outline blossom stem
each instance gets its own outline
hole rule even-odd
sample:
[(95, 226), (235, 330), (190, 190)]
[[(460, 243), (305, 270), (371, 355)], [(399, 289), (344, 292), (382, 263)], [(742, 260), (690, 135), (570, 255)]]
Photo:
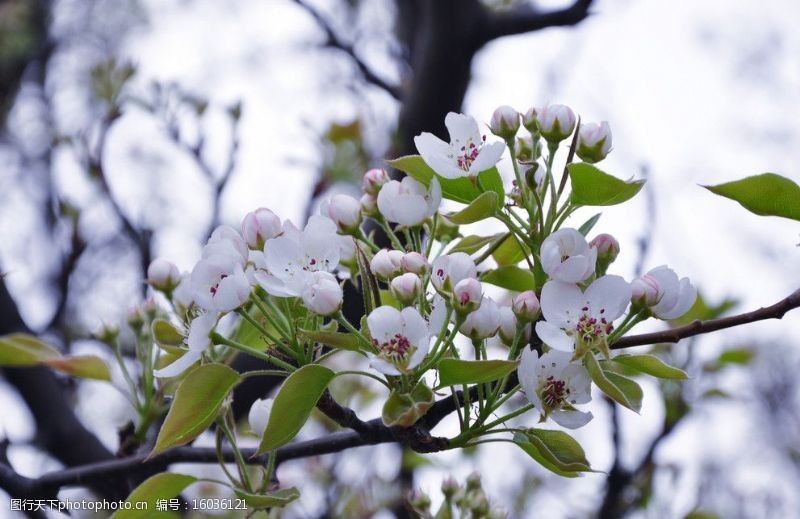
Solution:
[(483, 426), (478, 429), (481, 433), (489, 430), (493, 428), (494, 426), (499, 425), (517, 416), (521, 415), (534, 408), (534, 404), (528, 404), (491, 422)]
[(243, 484), (249, 492), (252, 492), (252, 484), (249, 477), (248, 468), (237, 446), (235, 435), (233, 433), (229, 423), (230, 408), (227, 413), (218, 420), (218, 425), (222, 430), (231, 445), (234, 453), (239, 474)]
[(362, 332), (355, 328), (346, 318), (341, 311), (335, 316), (340, 324), (348, 331), (356, 336), (356, 338), (366, 345), (369, 350), (372, 351), (376, 349), (371, 342), (364, 336)]
[(522, 177), (517, 160), (515, 139), (513, 137), (505, 141), (509, 150), (513, 169), (518, 188), (522, 199), (523, 205), (527, 212), (531, 223), (535, 220), (534, 210), (528, 195), (529, 190), (527, 185)]
[(368, 245), (373, 252), (376, 252), (380, 250), (380, 247), (371, 240), (363, 231), (359, 226), (356, 236), (356, 238)]
[(425, 256), (429, 258), (432, 250), (433, 244), (435, 240), (439, 217), (439, 213), (437, 211), (433, 216), (431, 225), (430, 230), (428, 234), (427, 240), (427, 244), (425, 252)]
[[(264, 300), (258, 297), (251, 298), (265, 317), (269, 320), (272, 325), (283, 337), (289, 341), (292, 339), (291, 326), (290, 322), (286, 318), (284, 313), (267, 296)], [(276, 316), (280, 316), (279, 320)], [(277, 321), (283, 321), (280, 323)]]
[(555, 156), (558, 146), (557, 144), (549, 143), (548, 146), (548, 156), (546, 160), (546, 172), (548, 183), (550, 187), (551, 200), (548, 214), (545, 226), (548, 234), (549, 234), (555, 221), (558, 201), (558, 196), (553, 171), (553, 165)]
[(343, 371), (336, 372), (335, 377), (346, 375), (355, 375), (364, 376), (375, 380), (391, 390), (392, 389), (388, 382), (381, 378), (371, 373), (363, 371), (357, 370), (347, 370)]
[(293, 372), (296, 368), (290, 364), (267, 353), (260, 351), (241, 343), (228, 339), (216, 332), (212, 332), (209, 337), (216, 343), (225, 345), (248, 354), (266, 361), (289, 372)]
[[(280, 339), (271, 334), (246, 311), (238, 308), (237, 313), (240, 315), (252, 325), (277, 347), (300, 363), (301, 357), (298, 353), (287, 345)], [(275, 325), (273, 321), (267, 317), (270, 322), (274, 327)], [(267, 313), (262, 310), (262, 312), (266, 317)], [(276, 328), (280, 333), (280, 329)]]
[(405, 251), (405, 248), (399, 239), (394, 231), (384, 218), (380, 216), (378, 216), (375, 218), (377, 222), (387, 235), (395, 248), (401, 251)]

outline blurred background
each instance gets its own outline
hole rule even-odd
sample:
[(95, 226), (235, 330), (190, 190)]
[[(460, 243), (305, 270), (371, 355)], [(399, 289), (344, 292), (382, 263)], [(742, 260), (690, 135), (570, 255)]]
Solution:
[[(623, 246), (614, 272), (628, 277), (665, 263), (700, 287), (702, 299), (690, 316), (704, 318), (770, 305), (800, 287), (800, 229), (794, 221), (757, 217), (699, 187), (771, 171), (800, 182), (800, 58), (800, 5), (794, 0), (666, 2), (651, 0), (542, 1), (502, 0), (2, 0), (0, 12), (0, 334), (29, 329), (74, 352), (113, 356), (90, 336), (104, 323), (123, 323), (127, 311), (148, 296), (142, 274), (153, 257), (166, 257), (185, 270), (192, 267), (209, 232), (221, 222), (237, 226), (246, 213), (262, 205), (298, 222), (314, 212), (316, 201), (335, 191), (356, 193), (362, 172), (388, 158), (415, 152), (411, 139), (422, 130), (442, 134), (445, 113), (459, 110), (487, 123), (495, 107), (506, 103), (521, 111), (552, 102), (570, 105), (586, 121), (610, 121), (615, 149), (600, 167), (621, 178), (647, 177), (646, 189), (631, 203), (606, 210), (595, 230), (614, 234)], [(279, 472), (282, 483), (299, 486), (305, 497), (282, 512), (285, 517), (408, 517), (404, 497), (413, 488), (441, 502), (441, 481), (479, 472), (490, 501), (513, 517), (800, 517), (800, 318), (796, 312), (779, 321), (763, 322), (658, 349), (691, 374), (692, 380), (681, 385), (646, 380), (642, 415), (615, 408), (597, 394), (591, 408), (596, 418), (577, 434), (598, 473), (571, 481), (552, 476), (513, 447), (495, 443), (470, 451), (421, 456), (386, 445), (285, 464)], [(134, 416), (125, 400), (106, 383), (70, 381), (40, 370), (6, 369), (0, 379), (0, 457), (28, 476), (112, 457), (118, 448), (117, 432)], [(376, 416), (373, 387), (339, 387), (364, 418)], [(310, 437), (332, 426), (322, 420), (302, 432)], [(9, 512), (9, 497), (0, 490), (0, 518)], [(510, 184), (510, 163), (500, 167)], [(592, 214), (575, 216), (576, 226)], [(213, 487), (192, 490), (206, 496)]]

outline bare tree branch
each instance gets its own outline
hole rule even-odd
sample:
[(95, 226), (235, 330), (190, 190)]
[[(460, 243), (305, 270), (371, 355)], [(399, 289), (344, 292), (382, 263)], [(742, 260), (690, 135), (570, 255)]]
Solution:
[(663, 343), (676, 343), (682, 339), (767, 319), (780, 319), (790, 310), (800, 307), (800, 288), (786, 298), (770, 306), (761, 308), (753, 311), (727, 317), (705, 321), (696, 321), (684, 326), (658, 332), (622, 337), (610, 346), (611, 349), (618, 349), (636, 346)]
[(558, 10), (541, 12), (531, 5), (526, 4), (503, 11), (493, 12), (487, 12), (485, 27), (480, 36), (481, 45), (500, 37), (525, 33), (539, 30), (549, 27), (577, 25), (588, 16), (593, 0), (576, 0), (571, 6)]
[(400, 88), (390, 84), (375, 74), (368, 65), (361, 60), (356, 53), (352, 45), (342, 40), (336, 33), (322, 14), (309, 4), (303, 0), (293, 0), (297, 5), (301, 7), (311, 15), (326, 35), (326, 41), (324, 45), (331, 48), (337, 49), (345, 53), (351, 58), (366, 81), (382, 89), (392, 96), (396, 100), (401, 101), (403, 97)]

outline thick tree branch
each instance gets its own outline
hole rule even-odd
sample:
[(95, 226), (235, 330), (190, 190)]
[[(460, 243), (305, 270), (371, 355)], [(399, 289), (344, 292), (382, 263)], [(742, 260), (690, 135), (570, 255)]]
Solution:
[(800, 288), (786, 298), (770, 306), (761, 308), (756, 310), (728, 317), (704, 321), (696, 321), (684, 326), (658, 332), (623, 337), (611, 345), (611, 349), (618, 349), (636, 346), (663, 343), (676, 343), (682, 339), (698, 335), (768, 319), (780, 319), (790, 310), (800, 307)]
[(322, 14), (309, 4), (303, 0), (292, 0), (298, 5), (311, 15), (326, 35), (324, 46), (340, 50), (345, 53), (352, 59), (359, 71), (367, 82), (381, 88), (398, 101), (402, 100), (402, 94), (399, 88), (390, 84), (375, 74), (368, 65), (361, 60), (356, 53), (352, 45), (342, 40), (336, 33)]
[(553, 11), (539, 11), (529, 4), (523, 5), (499, 12), (487, 12), (485, 28), (481, 33), (480, 45), (500, 37), (525, 33), (539, 30), (549, 27), (576, 25), (588, 16), (593, 0), (576, 0), (570, 7)]

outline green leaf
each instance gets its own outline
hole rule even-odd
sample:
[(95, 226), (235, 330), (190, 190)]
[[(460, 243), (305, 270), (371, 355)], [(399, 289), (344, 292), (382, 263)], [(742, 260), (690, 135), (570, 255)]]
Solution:
[(527, 430), (527, 438), (549, 461), (563, 470), (570, 471), (592, 471), (590, 465), (580, 444), (568, 434), (563, 431), (531, 428)]
[(184, 338), (180, 331), (173, 325), (165, 319), (158, 318), (153, 321), (151, 328), (153, 338), (159, 346), (168, 346), (178, 347), (183, 346)]
[(610, 371), (603, 371), (593, 353), (590, 350), (584, 357), (584, 363), (594, 383), (608, 396), (622, 405), (638, 413), (641, 408), (641, 402), (642, 394), (641, 389), (634, 381)]
[(240, 376), (231, 368), (222, 364), (207, 364), (192, 370), (183, 380), (177, 388), (173, 402), (158, 435), (156, 445), (150, 455), (151, 457), (173, 447), (185, 444), (199, 436), (216, 418), (224, 401), (230, 392), (240, 381)]
[(688, 375), (685, 371), (669, 365), (656, 356), (647, 354), (635, 355), (629, 355), (617, 355), (612, 359), (614, 362), (628, 366), (636, 370), (658, 378), (681, 380), (688, 379)]
[(423, 383), (419, 383), (410, 393), (400, 393), (396, 390), (393, 390), (384, 405), (382, 411), (382, 419), (384, 424), (388, 427), (396, 426), (409, 427), (422, 417), (434, 403), (434, 394), (432, 390)]
[(45, 360), (61, 358), (60, 352), (51, 346), (31, 335), (25, 334), (13, 334), (0, 337), (0, 366), (15, 367), (35, 366)]
[[(267, 341), (262, 332), (255, 326), (246, 319), (241, 319), (234, 338), (235, 341), (248, 346), (259, 351), (263, 350)], [(264, 316), (260, 309), (253, 304), (247, 311), (248, 315), (256, 322), (260, 324), (263, 328), (270, 332), (276, 331), (274, 327)]]
[(43, 364), (51, 368), (74, 377), (106, 381), (111, 381), (111, 375), (108, 366), (103, 360), (96, 356), (92, 355), (80, 355), (78, 356), (68, 356), (52, 359), (48, 359), (41, 362)]
[(764, 173), (739, 180), (713, 186), (702, 186), (718, 195), (734, 200), (751, 212), (761, 216), (776, 216), (800, 221), (800, 186), (788, 178), (772, 173)]
[(644, 184), (644, 180), (640, 180), (628, 182), (619, 179), (604, 172), (592, 165), (585, 163), (572, 163), (567, 168), (571, 179), (572, 191), (570, 200), (573, 205), (580, 206), (608, 206), (622, 203), (630, 199), (640, 191)]
[[(542, 442), (538, 437), (535, 445), (530, 439), (528, 435), (520, 432), (514, 433), (513, 441), (527, 454), (546, 469), (562, 477), (572, 478), (580, 476), (580, 470), (567, 470), (551, 460), (555, 458), (557, 460), (558, 458), (546, 448), (542, 449)], [(546, 455), (541, 451), (548, 452)]]
[(258, 450), (259, 455), (273, 450), (291, 441), (305, 423), (328, 385), (335, 376), (334, 372), (328, 368), (317, 364), (310, 364), (302, 367), (291, 374), (284, 382), (275, 398), (271, 413)]
[(597, 213), (581, 225), (578, 230), (583, 236), (587, 236), (591, 231), (594, 227), (601, 216), (602, 213)]
[[(158, 474), (147, 479), (131, 492), (125, 502), (132, 503), (132, 509), (120, 509), (112, 515), (110, 519), (125, 519), (148, 518), (153, 516), (156, 510), (156, 503), (160, 500), (166, 500), (176, 497), (187, 487), (197, 481), (196, 477), (166, 472)], [(145, 510), (136, 510), (136, 503), (148, 503)]]
[(299, 333), (310, 340), (339, 349), (350, 351), (361, 352), (360, 344), (356, 336), (349, 333), (333, 332), (324, 331), (304, 330), (300, 329)]
[(463, 252), (470, 255), (475, 253), (495, 240), (502, 236), (506, 236), (506, 233), (499, 233), (491, 236), (486, 236), (470, 235), (465, 237), (455, 244), (447, 253), (450, 254), (457, 252)]
[(523, 269), (512, 265), (506, 265), (487, 272), (480, 278), (484, 282), (514, 291), (535, 290), (536, 284), (534, 274), (527, 269)]
[(300, 498), (300, 493), (297, 488), (291, 487), (267, 493), (263, 495), (249, 493), (239, 489), (234, 489), (236, 496), (244, 500), (249, 508), (257, 509), (276, 508), (281, 508)]
[(740, 348), (738, 349), (730, 349), (725, 351), (718, 357), (717, 362), (720, 364), (730, 364), (745, 365), (750, 363), (755, 356), (755, 352), (751, 349), (745, 348)]
[[(468, 178), (448, 179), (437, 176), (442, 189), (442, 197), (459, 202), (468, 204), (477, 198), (482, 193), (478, 186)], [(409, 155), (386, 162), (391, 166), (406, 173), (426, 186), (430, 185), (431, 180), (436, 174), (424, 161), (420, 155)], [(495, 167), (482, 172), (478, 176), (481, 184), (486, 190), (495, 192), (499, 200), (503, 200), (505, 196), (502, 180), (497, 169)]]
[(499, 266), (516, 265), (526, 257), (526, 253), (520, 245), (519, 241), (510, 233), (506, 233), (506, 237), (493, 253), (492, 256), (498, 264)]
[(444, 387), (454, 385), (483, 383), (497, 380), (512, 372), (516, 369), (518, 362), (514, 361), (500, 360), (481, 360), (473, 361), (449, 358), (446, 358), (439, 362), (438, 369), (440, 377), (440, 386)]
[(371, 270), (370, 263), (358, 243), (355, 246), (356, 257), (361, 283), (361, 289), (364, 305), (365, 315), (369, 315), (375, 308), (381, 305), (380, 292), (377, 279)]
[(474, 200), (465, 208), (457, 212), (446, 215), (449, 220), (455, 224), (462, 225), (474, 223), (483, 220), (492, 216), (496, 213), (498, 206), (498, 195), (492, 191), (488, 191), (483, 193)]

